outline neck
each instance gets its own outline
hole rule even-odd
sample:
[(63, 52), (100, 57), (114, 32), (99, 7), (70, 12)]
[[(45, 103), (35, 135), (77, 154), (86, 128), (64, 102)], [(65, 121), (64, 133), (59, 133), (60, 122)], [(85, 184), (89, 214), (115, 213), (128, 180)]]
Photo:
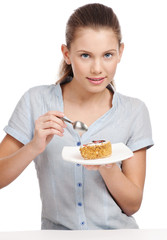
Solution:
[(82, 91), (79, 91), (77, 86), (71, 82), (63, 85), (62, 84), (63, 99), (65, 99), (70, 102), (72, 102), (76, 104), (81, 106), (86, 105), (92, 105), (94, 104), (99, 105), (103, 105), (103, 103), (109, 100), (112, 104), (112, 97), (113, 95), (110, 90), (107, 89), (107, 88), (100, 92), (96, 93), (89, 92), (82, 89)]

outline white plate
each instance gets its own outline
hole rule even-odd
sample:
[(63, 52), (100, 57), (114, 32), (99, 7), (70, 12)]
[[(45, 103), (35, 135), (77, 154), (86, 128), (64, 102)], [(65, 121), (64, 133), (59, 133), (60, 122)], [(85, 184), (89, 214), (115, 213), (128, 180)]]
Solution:
[(112, 144), (112, 155), (109, 157), (98, 159), (88, 160), (84, 160), (80, 153), (79, 149), (80, 147), (65, 146), (63, 149), (62, 154), (63, 159), (70, 162), (86, 165), (101, 165), (118, 162), (129, 158), (133, 156), (133, 153), (125, 144), (121, 143), (115, 143), (117, 144)]

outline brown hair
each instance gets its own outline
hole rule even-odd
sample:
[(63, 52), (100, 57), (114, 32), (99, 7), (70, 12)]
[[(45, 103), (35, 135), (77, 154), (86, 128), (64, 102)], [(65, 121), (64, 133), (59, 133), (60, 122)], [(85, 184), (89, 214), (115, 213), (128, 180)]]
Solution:
[[(76, 9), (69, 19), (66, 26), (66, 44), (69, 50), (73, 40), (74, 40), (77, 29), (86, 27), (90, 27), (96, 29), (96, 28), (107, 27), (111, 28), (114, 32), (118, 40), (119, 46), (121, 43), (121, 38), (122, 40), (120, 25), (117, 17), (113, 11), (112, 8), (106, 6), (102, 4), (95, 3), (93, 4), (88, 4)], [(71, 65), (69, 65), (63, 60), (60, 66), (59, 75), (60, 78), (58, 82), (62, 82), (67, 76), (72, 77), (73, 77), (73, 73)]]

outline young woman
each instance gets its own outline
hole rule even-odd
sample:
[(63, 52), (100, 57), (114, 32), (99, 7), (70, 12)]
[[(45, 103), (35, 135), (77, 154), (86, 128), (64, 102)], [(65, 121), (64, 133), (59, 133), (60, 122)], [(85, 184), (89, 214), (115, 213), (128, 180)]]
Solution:
[[(0, 187), (3, 188), (17, 178), (24, 169), (34, 160), (39, 181), (42, 204), (42, 229), (104, 229), (137, 228), (137, 224), (132, 216), (141, 206), (145, 178), (146, 160), (146, 149), (153, 145), (151, 133), (151, 128), (148, 111), (145, 105), (142, 101), (122, 95), (115, 91), (113, 81), (117, 66), (121, 59), (124, 47), (121, 41), (121, 34), (119, 22), (112, 9), (101, 4), (89, 4), (79, 8), (72, 14), (67, 23), (66, 34), (66, 44), (61, 47), (64, 59), (61, 67), (60, 80), (56, 85), (42, 86), (35, 87), (27, 91), (20, 100), (8, 124), (5, 128), (6, 135), (0, 146)], [(134, 156), (122, 162), (105, 166), (84, 166), (63, 161), (61, 154), (64, 146), (77, 146), (98, 139), (107, 139), (114, 143), (123, 142), (134, 152)], [(59, 118), (64, 116), (73, 121), (79, 120), (87, 124), (89, 130), (81, 136), (74, 130), (70, 124), (64, 122)]]

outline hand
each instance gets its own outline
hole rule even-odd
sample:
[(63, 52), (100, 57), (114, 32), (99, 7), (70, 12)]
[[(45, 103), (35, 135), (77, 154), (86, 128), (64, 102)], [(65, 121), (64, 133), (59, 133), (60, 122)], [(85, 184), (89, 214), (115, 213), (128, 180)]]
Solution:
[(106, 164), (104, 165), (82, 165), (88, 170), (92, 170), (96, 171), (100, 169), (101, 168), (112, 168), (113, 164)]
[(35, 150), (39, 152), (40, 153), (44, 151), (48, 143), (50, 142), (54, 135), (63, 136), (64, 129), (66, 126), (66, 124), (58, 117), (62, 117), (65, 115), (61, 112), (55, 111), (50, 111), (45, 114), (41, 116), (36, 120), (35, 125), (35, 129), (34, 136), (31, 142), (31, 144)]

